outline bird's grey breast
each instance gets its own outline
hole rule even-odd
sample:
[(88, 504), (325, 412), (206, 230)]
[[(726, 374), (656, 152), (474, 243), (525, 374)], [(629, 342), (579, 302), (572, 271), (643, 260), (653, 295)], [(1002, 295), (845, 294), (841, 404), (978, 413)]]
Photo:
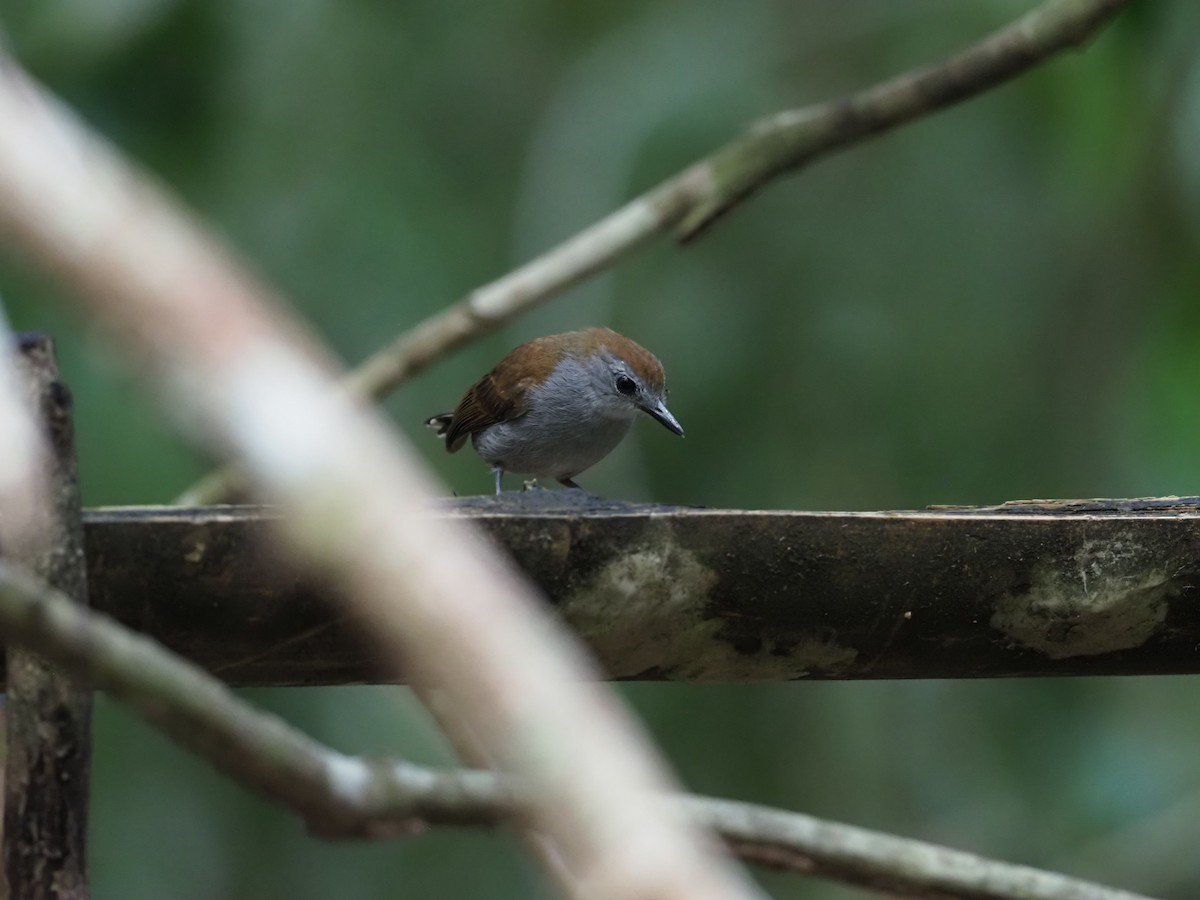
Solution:
[(507, 422), (497, 423), (474, 436), (477, 451), (485, 460), (510, 472), (538, 477), (570, 478), (589, 468), (613, 450), (628, 432), (637, 411), (613, 403), (614, 398), (605, 393), (607, 381), (599, 377), (595, 367), (571, 358), (561, 361), (542, 384), (530, 390), (524, 414)]

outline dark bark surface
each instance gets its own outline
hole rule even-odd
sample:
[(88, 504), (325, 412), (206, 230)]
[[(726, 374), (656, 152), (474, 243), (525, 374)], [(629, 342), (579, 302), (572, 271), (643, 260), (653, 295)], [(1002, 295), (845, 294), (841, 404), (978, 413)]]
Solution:
[[(584, 637), (613, 678), (737, 682), (782, 680), (1171, 673), (1200, 672), (1200, 499), (1020, 502), (999, 507), (872, 513), (749, 512), (622, 504), (563, 490), (448, 501), (428, 515), (468, 516), (508, 550), (566, 620)], [(90, 580), (94, 605), (156, 638), (235, 684), (328, 684), (377, 681), (369, 646), (340, 616), (332, 594), (289, 576), (273, 563), (266, 541), (270, 509), (237, 506), (202, 509), (124, 508), (85, 513)]]
[[(4, 843), (8, 896), (25, 900), (60, 898), (79, 900), (88, 896), (86, 846), (90, 752), (91, 691), (83, 689), (36, 654), (16, 647), (7, 654), (7, 752), (5, 778)], [(50, 497), (52, 520), (46, 539), (30, 555), (14, 554), (16, 560), (51, 585), (84, 605), (88, 598), (78, 482), (76, 473), (70, 395), (59, 380), (52, 344), (47, 338), (32, 336), (21, 338), (21, 369), (51, 449)]]

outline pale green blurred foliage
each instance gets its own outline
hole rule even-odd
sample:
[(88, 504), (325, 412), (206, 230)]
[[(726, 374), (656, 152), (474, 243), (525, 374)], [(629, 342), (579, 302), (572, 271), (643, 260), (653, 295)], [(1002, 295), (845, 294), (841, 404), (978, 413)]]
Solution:
[[(509, 347), (538, 334), (595, 323), (616, 326), (665, 360), (685, 442), (646, 422), (620, 451), (581, 480), (601, 495), (717, 506), (860, 509), (1027, 498), (1200, 493), (1200, 253), (1200, 4), (1134, 3), (1094, 45), (976, 101), (834, 157), (766, 191), (685, 250), (663, 243), (429, 371), (385, 406), (457, 493), (486, 492), (491, 479), (470, 454), (448, 457), (419, 422), (447, 406)], [(331, 0), (7, 0), (0, 15), (15, 53), (98, 129), (159, 175), (296, 303), (348, 362), (359, 359), (408, 326), (563, 238), (733, 135), (757, 115), (844, 93), (951, 51), (1032, 4), (933, 0), (654, 2), (336, 3)], [(1192, 849), (1200, 797), (1195, 678), (1107, 680), (627, 687), (689, 786), (901, 832), (1172, 897), (1200, 896), (1200, 863)], [(97, 898), (379, 897), (522, 898), (550, 895), (513, 838), (482, 833), (440, 833), (383, 845), (325, 845), (104, 701), (97, 710), (93, 866)], [(53, 332), (76, 396), (84, 497), (92, 504), (164, 502), (206, 468), (144, 392), (132, 386), (115, 346), (85, 330), (30, 267), (7, 256), (0, 282), (17, 327)], [(249, 695), (344, 750), (450, 759), (409, 696), (392, 688), (249, 691)], [(773, 875), (764, 880), (776, 897), (852, 897), (858, 893)]]

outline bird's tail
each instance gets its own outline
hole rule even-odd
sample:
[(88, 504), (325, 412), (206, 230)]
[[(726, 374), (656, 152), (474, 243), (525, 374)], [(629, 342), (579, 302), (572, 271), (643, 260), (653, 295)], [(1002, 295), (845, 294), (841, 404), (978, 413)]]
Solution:
[(424, 424), (428, 427), (435, 429), (438, 437), (444, 437), (451, 423), (453, 416), (451, 413), (444, 413), (433, 416), (426, 420)]

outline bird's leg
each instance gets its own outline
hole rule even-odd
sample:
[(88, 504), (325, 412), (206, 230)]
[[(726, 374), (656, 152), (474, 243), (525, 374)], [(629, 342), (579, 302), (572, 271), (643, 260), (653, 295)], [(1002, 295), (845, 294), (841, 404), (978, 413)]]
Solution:
[(499, 467), (494, 468), (495, 480), (495, 494), (499, 496), (502, 492), (502, 479), (504, 472), (503, 468)]

